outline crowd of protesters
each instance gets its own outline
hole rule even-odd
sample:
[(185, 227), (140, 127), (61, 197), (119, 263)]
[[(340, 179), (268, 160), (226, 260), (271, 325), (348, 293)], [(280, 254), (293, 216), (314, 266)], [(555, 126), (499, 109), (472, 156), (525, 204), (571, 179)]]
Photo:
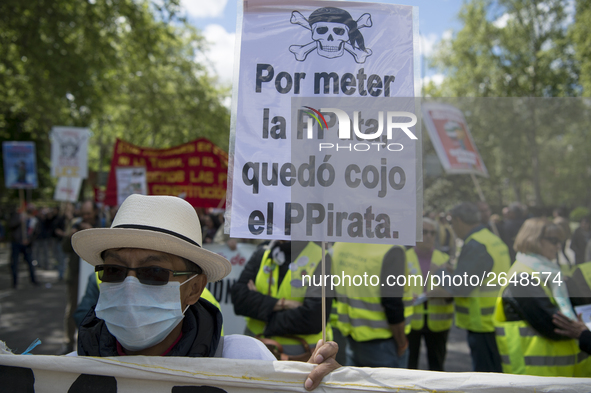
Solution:
[[(331, 321), (335, 337), (340, 337), (342, 363), (355, 366), (417, 368), (421, 342), (425, 339), (430, 370), (444, 371), (448, 332), (454, 319), (456, 326), (467, 330), (474, 371), (516, 373), (552, 376), (591, 375), (591, 366), (587, 360), (590, 331), (577, 318), (572, 306), (591, 303), (590, 267), (591, 259), (591, 219), (586, 215), (572, 232), (567, 209), (555, 209), (552, 218), (534, 218), (525, 205), (513, 203), (499, 210), (502, 214), (494, 214), (486, 202), (462, 203), (448, 212), (426, 212), (423, 223), (423, 240), (415, 247), (369, 246), (364, 252), (359, 252), (360, 245), (334, 244), (333, 266), (349, 265), (351, 261), (340, 260), (344, 257), (374, 258), (376, 272), (411, 274), (409, 268), (427, 275), (445, 269), (452, 274), (491, 272), (498, 273), (537, 273), (561, 271), (569, 285), (559, 288), (548, 286), (547, 291), (529, 286), (504, 285), (497, 279), (493, 295), (485, 295), (481, 287), (476, 295), (468, 289), (446, 287), (430, 293), (422, 288), (405, 288), (404, 293), (397, 294), (399, 302), (382, 299), (364, 311), (358, 295), (342, 293), (335, 296)], [(0, 237), (10, 242), (10, 261), (13, 288), (18, 288), (18, 269), (21, 258), (27, 263), (31, 284), (38, 287), (36, 269), (57, 270), (59, 280), (67, 283), (68, 299), (65, 320), (65, 343), (61, 353), (73, 351), (76, 326), (72, 317), (77, 305), (79, 259), (70, 244), (71, 236), (80, 230), (110, 226), (118, 207), (102, 207), (88, 201), (78, 204), (63, 203), (59, 206), (27, 205), (26, 209), (14, 210), (0, 227)], [(223, 211), (196, 209), (200, 220), (204, 244), (224, 244), (235, 250), (237, 241), (224, 234)], [(245, 280), (246, 292), (261, 290), (254, 287), (263, 262), (256, 260), (257, 266), (250, 281)], [(355, 312), (371, 312), (375, 318), (369, 327), (355, 321)], [(276, 298), (272, 315), (286, 311), (292, 299)], [(519, 331), (520, 346), (509, 345), (506, 337)], [(566, 362), (557, 353), (570, 355), (574, 364), (551, 365), (553, 361)], [(360, 360), (362, 350), (368, 353), (384, 352), (384, 357), (366, 356), (367, 364)], [(272, 270), (274, 254), (269, 250), (267, 258)], [(376, 328), (379, 319), (384, 318), (384, 328)], [(513, 364), (518, 357), (524, 365)], [(397, 359), (391, 363), (387, 353)], [(376, 292), (375, 299), (386, 295)], [(383, 343), (394, 343), (391, 349)]]
[[(4, 241), (10, 244), (10, 263), (12, 275), (12, 288), (18, 288), (18, 263), (21, 256), (28, 265), (30, 274), (30, 280), (34, 285), (38, 285), (35, 273), (36, 269), (47, 270), (56, 270), (58, 274), (58, 281), (64, 281), (66, 273), (68, 244), (65, 238), (68, 230), (75, 221), (81, 219), (83, 203), (72, 204), (68, 203), (63, 203), (57, 206), (46, 206), (29, 203), (25, 209), (15, 208), (5, 214), (4, 222), (0, 222), (0, 241)], [(103, 226), (110, 224), (111, 218), (116, 210), (108, 207), (97, 208), (95, 205), (97, 224)]]
[[(591, 376), (591, 333), (575, 310), (575, 306), (591, 305), (591, 258), (587, 258), (590, 231), (588, 217), (583, 218), (579, 227), (572, 233), (566, 209), (555, 209), (552, 218), (533, 216), (524, 205), (514, 203), (502, 209), (502, 215), (493, 214), (485, 202), (471, 203), (465, 202), (446, 212), (427, 212), (423, 220), (423, 240), (414, 247), (386, 246), (335, 243), (332, 256), (333, 275), (373, 274), (384, 277), (384, 272), (426, 277), (447, 275), (454, 282), (463, 277), (487, 277), (486, 284), (443, 284), (432, 290), (414, 287), (409, 279), (403, 292), (396, 294), (396, 303), (383, 288), (375, 287), (371, 293), (361, 296), (356, 288), (341, 288), (337, 290), (331, 319), (333, 331), (341, 349), (347, 348), (341, 361), (350, 366), (417, 368), (421, 342), (426, 342), (429, 370), (444, 371), (448, 332), (454, 320), (457, 327), (466, 330), (473, 371), (552, 376)], [(552, 275), (552, 281), (540, 286), (535, 279)], [(350, 270), (335, 270), (335, 266), (347, 266)]]

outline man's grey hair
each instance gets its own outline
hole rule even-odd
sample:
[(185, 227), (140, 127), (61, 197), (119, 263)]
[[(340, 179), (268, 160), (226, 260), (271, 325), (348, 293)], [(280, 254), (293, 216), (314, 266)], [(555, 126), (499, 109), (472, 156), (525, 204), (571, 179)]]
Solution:
[(456, 217), (460, 219), (465, 223), (469, 225), (472, 225), (480, 223), (481, 215), (478, 208), (476, 204), (469, 202), (464, 202), (457, 205), (451, 209), (450, 213), (452, 217)]

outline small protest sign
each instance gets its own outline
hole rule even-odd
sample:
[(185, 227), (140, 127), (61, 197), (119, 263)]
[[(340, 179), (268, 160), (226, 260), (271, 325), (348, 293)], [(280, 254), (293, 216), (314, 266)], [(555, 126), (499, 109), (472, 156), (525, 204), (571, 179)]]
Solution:
[(2, 148), (4, 171), (5, 184), (6, 188), (21, 189), (33, 189), (38, 187), (38, 182), (36, 161), (35, 146), (34, 142), (20, 142), (15, 141), (11, 142), (3, 142)]
[(485, 165), (478, 151), (471, 134), (465, 118), (462, 112), (454, 106), (448, 104), (428, 102), (421, 105), (426, 127), (431, 140), (442, 165), (446, 172), (452, 174), (477, 174), (488, 177), (488, 173)]
[(56, 177), (75, 177), (84, 179), (88, 177), (88, 141), (91, 134), (89, 128), (71, 127), (53, 127), (51, 133), (51, 142), (52, 140), (51, 153), (52, 175)]
[(68, 202), (77, 202), (80, 191), (82, 182), (82, 178), (72, 177), (60, 177), (56, 186), (54, 193), (54, 200)]

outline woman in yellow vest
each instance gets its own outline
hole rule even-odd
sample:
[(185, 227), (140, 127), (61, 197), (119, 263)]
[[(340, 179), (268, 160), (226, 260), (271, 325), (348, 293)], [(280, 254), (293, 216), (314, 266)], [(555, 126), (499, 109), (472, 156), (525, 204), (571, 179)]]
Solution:
[[(412, 330), (408, 336), (409, 344), (409, 369), (418, 369), (421, 340), (424, 336), (427, 349), (427, 354), (430, 371), (444, 371), (444, 365), (448, 335), (453, 321), (454, 309), (452, 298), (431, 298), (426, 303), (415, 304), (411, 325)], [(437, 232), (437, 222), (428, 218), (423, 218), (423, 242), (416, 242), (416, 247), (408, 249), (406, 253), (407, 264), (420, 265), (419, 274), (425, 279), (429, 273), (434, 274), (449, 261), (449, 255), (435, 249), (435, 239)], [(418, 288), (419, 295), (424, 292), (423, 288)], [(424, 284), (428, 287), (429, 283)]]
[[(243, 315), (247, 317), (246, 335), (272, 339), (281, 344), (284, 354), (294, 356), (306, 354), (306, 343), (312, 351), (322, 334), (322, 320), (320, 287), (310, 286), (306, 283), (307, 288), (302, 285), (302, 277), (319, 275), (322, 256), (321, 247), (312, 242), (299, 242), (273, 241), (270, 245), (259, 247), (252, 256), (245, 267), (239, 279), (232, 287), (232, 300), (236, 315)], [(327, 318), (331, 309), (332, 297), (326, 297)], [(330, 272), (330, 255), (326, 253), (326, 271)], [(327, 339), (332, 341), (332, 329), (327, 325)], [(320, 283), (318, 276), (315, 282)]]
[(507, 280), (504, 284), (497, 302), (493, 318), (497, 343), (501, 357), (503, 372), (507, 373), (543, 376), (591, 376), (587, 353), (580, 351), (577, 341), (563, 336), (555, 332), (556, 327), (552, 322), (552, 315), (560, 312), (570, 319), (577, 320), (571, 304), (569, 294), (559, 267), (553, 260), (561, 249), (564, 233), (560, 227), (543, 218), (533, 218), (526, 220), (516, 237), (514, 248), (517, 252), (516, 261), (507, 274)]

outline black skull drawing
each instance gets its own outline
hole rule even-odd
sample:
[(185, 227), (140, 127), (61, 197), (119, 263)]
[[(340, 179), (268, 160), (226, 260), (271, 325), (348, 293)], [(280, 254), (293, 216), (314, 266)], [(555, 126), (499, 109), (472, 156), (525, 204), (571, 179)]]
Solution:
[(331, 59), (341, 57), (345, 51), (351, 54), (357, 63), (364, 63), (367, 57), (372, 55), (371, 49), (365, 47), (364, 39), (359, 29), (372, 26), (371, 15), (367, 13), (363, 14), (359, 19), (355, 21), (348, 12), (342, 9), (331, 7), (326, 7), (315, 10), (307, 20), (299, 11), (292, 11), (290, 22), (301, 26), (311, 31), (313, 41), (305, 45), (290, 45), (289, 50), (295, 55), (296, 61), (304, 61), (310, 52), (316, 49), (318, 54), (323, 57)]
[(61, 158), (70, 159), (75, 159), (77, 156), (79, 148), (79, 143), (73, 139), (69, 139), (64, 141), (60, 141), (59, 147), (60, 145)]
[(88, 137), (88, 135), (78, 133), (68, 132), (56, 132), (52, 135), (59, 148), (59, 153), (58, 159), (63, 163), (67, 163), (67, 165), (72, 165), (74, 161), (79, 159), (79, 155), (80, 151), (83, 147), (83, 144)]

